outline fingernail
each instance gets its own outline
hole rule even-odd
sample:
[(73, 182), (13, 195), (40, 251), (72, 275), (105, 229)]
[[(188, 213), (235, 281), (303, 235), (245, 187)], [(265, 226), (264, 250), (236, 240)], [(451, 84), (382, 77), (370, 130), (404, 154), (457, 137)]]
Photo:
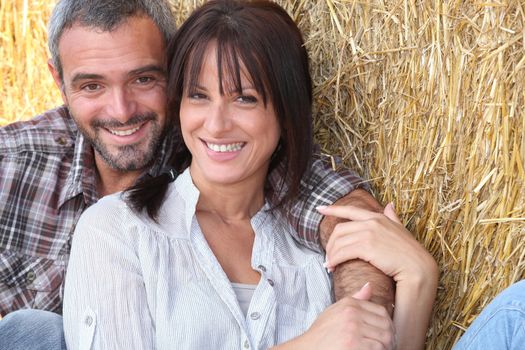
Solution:
[(362, 290), (366, 288), (370, 285), (370, 282), (367, 282), (366, 285), (365, 283), (361, 289)]
[(319, 211), (321, 211), (327, 208), (327, 206), (318, 206), (315, 208)]
[(391, 202), (388, 204), (392, 207), (390, 208), (395, 211), (394, 203), (392, 202)]
[(323, 266), (327, 271), (328, 272), (330, 273), (333, 272), (333, 268), (331, 267), (329, 262), (327, 261), (329, 260), (325, 260), (325, 263), (324, 261)]

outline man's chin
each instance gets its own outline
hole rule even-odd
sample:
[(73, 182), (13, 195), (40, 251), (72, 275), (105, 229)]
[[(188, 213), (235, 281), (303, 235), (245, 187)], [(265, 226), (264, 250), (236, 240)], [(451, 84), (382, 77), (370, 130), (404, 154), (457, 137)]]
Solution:
[(131, 155), (129, 154), (115, 154), (99, 153), (102, 159), (101, 159), (107, 166), (113, 170), (121, 172), (129, 172), (143, 170), (152, 163), (152, 157), (147, 157), (143, 154), (138, 155), (136, 154)]
[(92, 143), (94, 149), (100, 159), (112, 170), (121, 172), (140, 171), (146, 169), (152, 162), (155, 157), (156, 151), (159, 147), (157, 143), (151, 142), (148, 144), (135, 144), (124, 146), (119, 146), (104, 144), (99, 139), (95, 139)]

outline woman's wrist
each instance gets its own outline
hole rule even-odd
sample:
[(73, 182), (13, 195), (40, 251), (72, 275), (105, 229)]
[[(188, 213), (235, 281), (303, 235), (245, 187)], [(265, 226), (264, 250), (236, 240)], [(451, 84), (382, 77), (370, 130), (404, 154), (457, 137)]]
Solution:
[(413, 271), (412, 275), (400, 278), (396, 285), (396, 301), (394, 311), (394, 323), (398, 337), (398, 348), (414, 350), (424, 349), (426, 334), (430, 321), (431, 314), (436, 295), (438, 282), (438, 267), (434, 260), (431, 258), (420, 266), (425, 273), (421, 273), (417, 270)]
[(425, 251), (425, 255), (420, 257), (419, 262), (412, 265), (412, 269), (398, 274), (393, 278), (396, 282), (396, 288), (406, 287), (405, 292), (412, 294), (411, 292), (422, 292), (432, 290), (437, 288), (439, 272), (438, 265), (431, 255)]

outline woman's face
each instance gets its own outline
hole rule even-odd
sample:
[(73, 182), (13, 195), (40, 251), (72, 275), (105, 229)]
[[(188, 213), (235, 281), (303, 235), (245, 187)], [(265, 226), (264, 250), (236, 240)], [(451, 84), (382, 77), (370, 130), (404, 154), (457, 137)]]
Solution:
[(261, 95), (255, 90), (247, 76), (243, 73), (241, 77), (242, 93), (238, 93), (232, 84), (228, 84), (228, 73), (223, 71), (224, 92), (222, 96), (220, 91), (216, 53), (216, 44), (210, 44), (207, 49), (195, 91), (184, 90), (180, 110), (180, 119), (183, 138), (185, 143), (192, 155), (191, 173), (197, 185), (204, 181), (209, 184), (232, 185), (242, 183), (253, 183), (262, 185), (266, 177), (271, 156), (277, 146), (280, 136), (280, 128), (272, 103), (268, 100), (265, 106)]

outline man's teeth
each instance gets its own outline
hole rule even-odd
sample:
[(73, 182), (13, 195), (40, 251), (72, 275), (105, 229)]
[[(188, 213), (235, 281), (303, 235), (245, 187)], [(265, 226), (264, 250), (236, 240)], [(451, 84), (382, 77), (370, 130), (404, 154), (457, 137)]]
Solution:
[(127, 136), (131, 135), (140, 129), (140, 126), (138, 126), (138, 127), (126, 130), (116, 130), (108, 129), (113, 135), (120, 136)]
[(208, 148), (216, 152), (233, 152), (241, 150), (244, 144), (245, 143), (240, 142), (238, 143), (229, 144), (225, 144), (217, 145), (219, 144), (206, 143)]

